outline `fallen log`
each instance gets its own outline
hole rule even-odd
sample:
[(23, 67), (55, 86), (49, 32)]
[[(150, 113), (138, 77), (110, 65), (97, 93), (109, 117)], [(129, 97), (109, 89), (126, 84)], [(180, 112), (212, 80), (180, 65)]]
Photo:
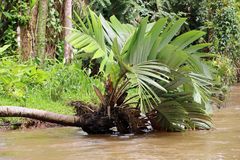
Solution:
[(29, 118), (42, 121), (47, 122), (53, 123), (65, 126), (81, 127), (84, 131), (90, 134), (101, 134), (112, 133), (112, 129), (111, 131), (110, 128), (114, 127), (112, 120), (107, 117), (95, 112), (91, 113), (87, 113), (82, 115), (75, 115), (77, 116), (59, 114), (47, 111), (46, 111), (35, 109), (26, 108), (17, 106), (0, 106), (0, 117), (20, 117)]
[[(47, 111), (40, 110), (21, 107), (15, 106), (0, 106), (0, 117), (22, 117), (58, 124), (65, 126), (81, 127), (84, 131), (90, 134), (110, 134), (116, 132), (111, 129), (116, 126), (118, 133), (142, 133), (143, 130), (146, 130), (146, 126), (147, 120), (139, 118), (140, 112), (134, 109), (120, 109), (116, 108), (112, 111), (111, 118), (103, 113), (105, 111), (97, 110), (93, 112), (88, 109), (85, 112), (81, 111), (82, 103), (77, 110), (78, 112), (76, 116), (71, 115), (67, 115), (59, 114)], [(83, 109), (87, 109), (84, 106)]]
[(0, 106), (0, 117), (22, 117), (34, 119), (47, 122), (54, 123), (66, 126), (70, 126), (81, 127), (84, 122), (84, 121), (83, 117), (79, 116), (64, 115), (46, 111), (35, 109), (26, 108), (22, 107), (14, 106)]

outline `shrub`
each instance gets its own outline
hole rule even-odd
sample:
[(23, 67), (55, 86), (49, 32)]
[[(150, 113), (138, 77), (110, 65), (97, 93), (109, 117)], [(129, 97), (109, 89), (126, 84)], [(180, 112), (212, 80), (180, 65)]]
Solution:
[(0, 75), (1, 73), (0, 82), (0, 92), (4, 95), (6, 95), (17, 99), (23, 101), (21, 100), (25, 101), (27, 94), (28, 90), (32, 88), (37, 85), (43, 85), (46, 81), (48, 77), (48, 74), (43, 70), (38, 68), (37, 65), (33, 64), (20, 64), (11, 59), (7, 58), (2, 58), (0, 64)]
[(214, 59), (211, 61), (210, 61), (215, 71), (215, 79), (218, 86), (228, 86), (236, 82), (236, 73), (237, 75), (235, 64), (234, 66), (233, 60), (232, 60), (226, 56), (223, 55), (219, 55)]

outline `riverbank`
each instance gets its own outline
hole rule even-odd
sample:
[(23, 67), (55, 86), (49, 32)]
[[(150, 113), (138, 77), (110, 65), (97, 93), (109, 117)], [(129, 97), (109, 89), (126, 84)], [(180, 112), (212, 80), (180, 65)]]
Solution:
[(15, 130), (24, 130), (41, 129), (57, 127), (62, 127), (62, 126), (57, 124), (45, 122), (40, 121), (36, 120), (28, 119), (20, 119), (16, 122), (11, 121), (3, 122), (0, 124), (0, 132)]
[[(25, 106), (26, 108), (30, 108), (44, 110), (56, 113), (70, 115), (75, 115), (74, 108), (68, 105), (69, 101), (65, 100), (59, 101), (52, 101), (49, 99), (44, 98), (40, 96), (31, 97), (31, 98), (27, 100), (25, 104), (22, 104), (21, 102), (8, 97), (0, 96), (0, 106)], [(0, 117), (0, 131), (12, 130), (19, 129), (25, 129), (29, 128), (30, 129), (38, 128), (42, 128), (55, 127), (60, 125), (42, 122), (40, 121), (23, 118), (10, 118)]]
[[(60, 127), (60, 125), (44, 122), (37, 120), (28, 119), (24, 118), (1, 118), (0, 116), (0, 131), (14, 130), (19, 129), (30, 129), (43, 128)], [(69, 101), (56, 101), (56, 102), (49, 100), (45, 99), (41, 99), (41, 97), (37, 97), (38, 99), (35, 98), (34, 100), (28, 100), (26, 104), (25, 102), (27, 108), (31, 108), (49, 111), (56, 113), (70, 115), (74, 115), (75, 113), (74, 107), (73, 107), (69, 105)], [(234, 91), (240, 88), (240, 84), (231, 87), (230, 88), (228, 92), (226, 92), (225, 98), (225, 102), (222, 102), (224, 103), (218, 105), (214, 104), (213, 111), (215, 112), (219, 112), (217, 111), (227, 107), (227, 105), (226, 105), (228, 101), (231, 101), (232, 96), (232, 92), (236, 92)], [(14, 101), (14, 100), (7, 97), (0, 97), (0, 106), (19, 106), (22, 104), (18, 101)]]

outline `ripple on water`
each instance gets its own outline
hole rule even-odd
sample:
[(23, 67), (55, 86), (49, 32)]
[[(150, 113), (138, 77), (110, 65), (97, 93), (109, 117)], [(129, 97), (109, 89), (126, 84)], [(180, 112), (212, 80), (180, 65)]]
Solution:
[(1, 143), (0, 141), (0, 147), (4, 147), (5, 145), (5, 143)]

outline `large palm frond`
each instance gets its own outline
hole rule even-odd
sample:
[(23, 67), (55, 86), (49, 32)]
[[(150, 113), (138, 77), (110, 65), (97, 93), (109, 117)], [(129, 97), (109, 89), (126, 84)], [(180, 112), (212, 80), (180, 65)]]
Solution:
[(139, 98), (140, 100), (140, 109), (143, 113), (147, 113), (149, 112), (157, 106), (161, 101), (159, 96), (156, 91), (157, 89), (158, 93), (160, 91), (167, 92), (167, 91), (158, 81), (168, 83), (168, 78), (167, 74), (169, 74), (170, 70), (164, 65), (158, 62), (152, 61), (147, 61), (142, 63), (141, 63), (132, 67), (131, 71), (128, 75), (128, 76), (131, 80), (132, 84), (137, 86)]
[(75, 24), (77, 25), (77, 29), (72, 30), (71, 34), (70, 35), (66, 37), (66, 41), (68, 41), (74, 48), (79, 49), (80, 52), (85, 52), (83, 53), (91, 54), (92, 59), (102, 58), (103, 60), (101, 64), (100, 71), (103, 71), (103, 67), (104, 67), (108, 59), (109, 53), (109, 48), (106, 44), (105, 41), (104, 32), (100, 19), (95, 13), (90, 10), (89, 11), (89, 16), (86, 17), (86, 23), (84, 23), (82, 19), (78, 16), (77, 15), (80, 25), (78, 25), (76, 21)]
[(158, 128), (162, 130), (173, 131), (182, 131), (188, 129), (210, 129), (212, 125), (211, 123), (211, 119), (207, 113), (206, 112), (204, 107), (200, 104), (195, 102), (192, 98), (191, 93), (181, 92), (180, 93), (174, 92), (176, 93), (172, 93), (163, 95), (163, 99), (166, 99), (161, 102), (157, 108), (155, 114), (155, 119), (158, 123)]
[[(152, 37), (145, 38), (145, 35), (147, 27), (147, 17), (141, 22), (140, 26), (133, 35), (131, 39), (129, 39), (124, 48), (120, 47), (121, 43), (119, 43), (116, 37), (113, 43), (112, 50), (116, 58), (123, 70), (124, 70), (128, 73), (127, 75), (130, 79), (133, 85), (136, 85), (138, 89), (138, 93), (140, 100), (140, 108), (143, 113), (146, 113), (152, 110), (155, 106), (161, 102), (159, 97), (152, 88), (156, 88), (161, 91), (167, 92), (166, 89), (157, 81), (162, 81), (168, 84), (168, 75), (170, 71), (167, 66), (156, 61), (152, 61), (148, 60), (146, 54), (149, 53), (150, 47), (153, 46), (154, 41), (150, 42)], [(125, 54), (125, 50), (127, 53)]]
[(109, 22), (105, 20), (105, 18), (101, 15), (99, 16), (104, 30), (105, 36), (106, 39), (110, 46), (111, 45), (112, 45), (115, 38), (117, 38), (118, 44), (119, 42), (119, 47), (122, 48), (125, 44), (129, 37), (133, 34), (136, 29), (137, 28), (129, 24), (123, 24), (120, 22), (118, 20), (115, 16), (111, 16)]

